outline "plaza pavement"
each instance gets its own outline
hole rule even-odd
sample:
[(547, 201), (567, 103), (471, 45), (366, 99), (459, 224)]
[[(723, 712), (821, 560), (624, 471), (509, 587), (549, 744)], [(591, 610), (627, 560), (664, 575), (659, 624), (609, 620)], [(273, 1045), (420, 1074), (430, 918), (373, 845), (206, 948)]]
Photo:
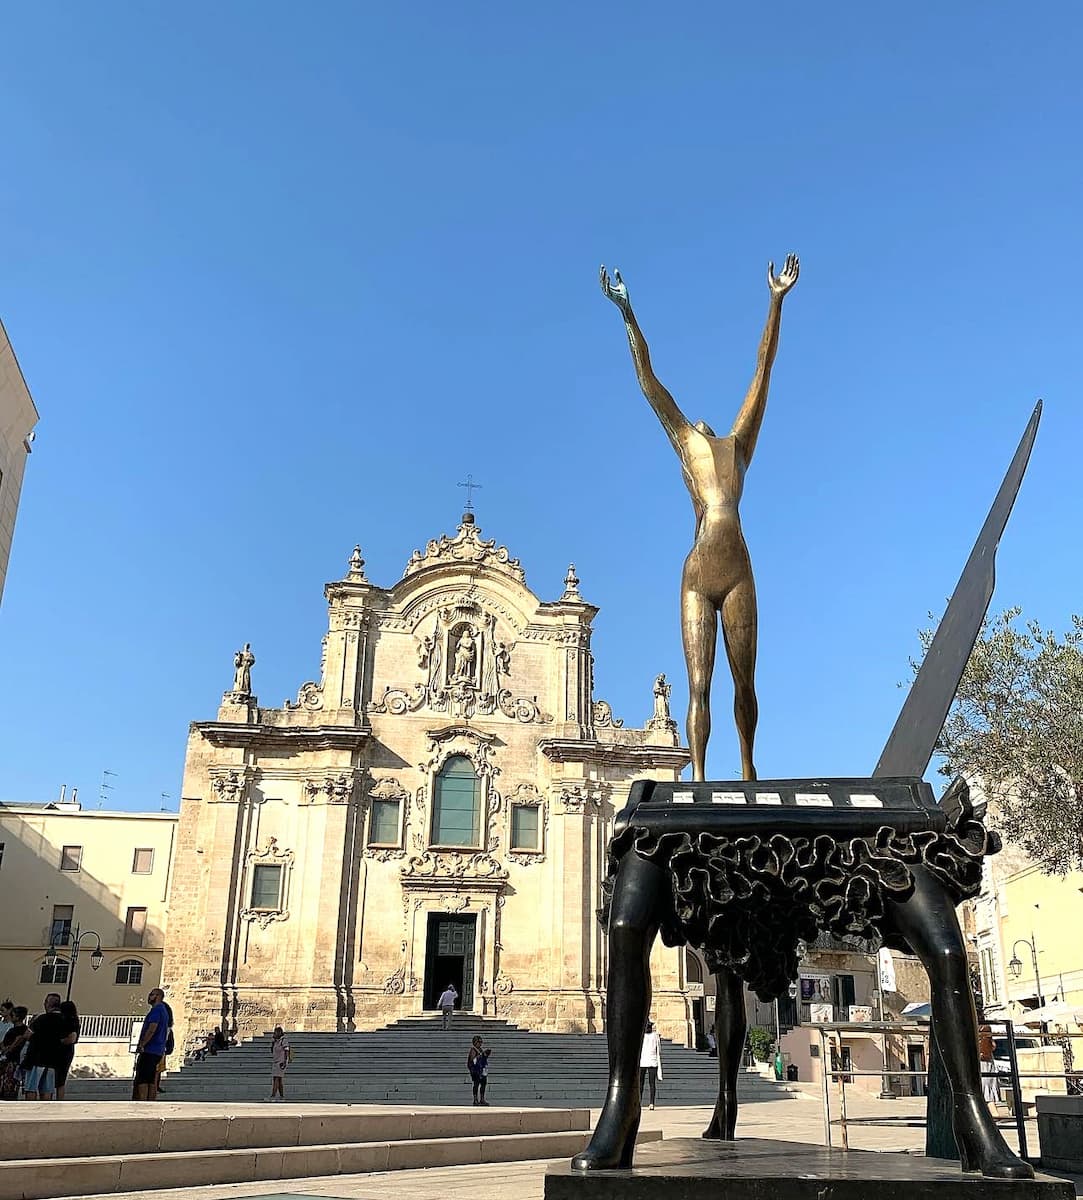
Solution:
[[(502, 1200), (541, 1200), (546, 1161), (530, 1161), (285, 1180), (145, 1192), (125, 1192), (125, 1200), (239, 1200), (243, 1197), (326, 1197), (347, 1200), (472, 1200), (497, 1192)], [(924, 1101), (918, 1099), (880, 1100), (848, 1092), (847, 1099), (850, 1149), (921, 1153), (924, 1142)], [(811, 1085), (798, 1085), (795, 1100), (743, 1105), (737, 1130), (740, 1136), (824, 1145), (824, 1129), (819, 1089)], [(642, 1129), (662, 1129), (665, 1138), (699, 1137), (710, 1116), (710, 1109), (701, 1107), (661, 1107), (643, 1114)], [(1039, 1152), (1036, 1122), (1026, 1123), (1030, 1155)], [(1016, 1146), (1014, 1126), (1006, 1119), (1000, 1121), (1009, 1146)], [(1077, 1197), (1083, 1197), (1083, 1176), (1058, 1175), (1073, 1181)], [(833, 1130), (833, 1143), (838, 1146), (838, 1129)]]

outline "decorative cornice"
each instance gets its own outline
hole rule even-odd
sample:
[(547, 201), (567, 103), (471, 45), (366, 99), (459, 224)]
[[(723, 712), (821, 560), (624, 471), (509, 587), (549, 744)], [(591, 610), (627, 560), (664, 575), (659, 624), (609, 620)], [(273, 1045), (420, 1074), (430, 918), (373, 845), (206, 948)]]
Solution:
[(638, 769), (654, 768), (679, 771), (691, 761), (688, 748), (643, 744), (638, 745), (602, 742), (596, 740), (551, 738), (540, 740), (538, 749), (549, 761), (563, 763), (594, 763)]
[(371, 739), (371, 730), (367, 727), (331, 726), (326, 725), (312, 726), (249, 725), (229, 722), (194, 722), (191, 727), (216, 747), (248, 747), (262, 744), (295, 747), (298, 751), (324, 749), (360, 749)]
[(405, 568), (403, 579), (431, 567), (460, 563), (483, 565), (513, 579), (518, 583), (525, 584), (525, 573), (518, 559), (511, 557), (506, 546), (497, 546), (496, 541), (482, 539), (478, 528), (473, 520), (467, 521), (465, 514), (463, 523), (459, 525), (457, 534), (451, 538), (446, 535), (429, 541), (423, 554), (419, 549), (414, 551)]

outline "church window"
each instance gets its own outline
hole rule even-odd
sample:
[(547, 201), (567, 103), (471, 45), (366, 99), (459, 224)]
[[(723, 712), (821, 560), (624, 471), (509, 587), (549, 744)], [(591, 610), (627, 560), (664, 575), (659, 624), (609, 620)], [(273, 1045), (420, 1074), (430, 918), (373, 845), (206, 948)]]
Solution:
[(452, 756), (444, 765), (435, 779), (432, 834), (432, 844), (439, 846), (460, 847), (475, 847), (480, 843), (481, 823), (481, 791), (480, 782), (469, 759), (463, 756)]
[(399, 825), (400, 803), (397, 799), (375, 799), (372, 804), (368, 844), (375, 846), (397, 846), (400, 841)]
[(281, 908), (282, 879), (283, 869), (281, 865), (258, 864), (253, 867), (250, 907), (254, 910), (274, 911)]
[(539, 834), (539, 807), (532, 805), (513, 805), (511, 811), (511, 850), (540, 851)]
[(143, 963), (134, 959), (127, 959), (117, 963), (116, 968), (115, 983), (119, 985), (132, 986), (141, 984), (142, 978)]

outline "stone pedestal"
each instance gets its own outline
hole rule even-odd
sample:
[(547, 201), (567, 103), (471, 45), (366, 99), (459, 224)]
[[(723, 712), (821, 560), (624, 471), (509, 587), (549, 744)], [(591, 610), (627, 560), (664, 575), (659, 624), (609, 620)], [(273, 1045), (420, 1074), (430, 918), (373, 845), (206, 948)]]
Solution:
[(637, 1148), (635, 1169), (577, 1173), (567, 1164), (550, 1166), (545, 1179), (545, 1200), (720, 1200), (823, 1200), (824, 1196), (834, 1200), (1074, 1200), (1073, 1184), (1043, 1176), (1033, 1180), (990, 1180), (974, 1174), (963, 1174), (957, 1165), (905, 1154), (833, 1150), (805, 1144), (747, 1138), (723, 1145), (694, 1139), (675, 1139)]

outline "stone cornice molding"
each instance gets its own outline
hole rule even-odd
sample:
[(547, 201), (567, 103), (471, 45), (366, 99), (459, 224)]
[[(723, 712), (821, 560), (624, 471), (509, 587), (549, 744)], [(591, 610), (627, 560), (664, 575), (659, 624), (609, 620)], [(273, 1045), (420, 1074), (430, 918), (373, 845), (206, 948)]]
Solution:
[(316, 726), (248, 725), (225, 722), (194, 722), (190, 729), (198, 732), (215, 747), (244, 748), (256, 746), (288, 747), (294, 752), (325, 749), (361, 749), (372, 739), (369, 727), (320, 725)]
[(525, 586), (525, 573), (518, 559), (511, 557), (506, 546), (497, 546), (495, 539), (487, 540), (481, 538), (479, 529), (473, 521), (463, 521), (454, 537), (443, 535), (428, 542), (424, 553), (415, 549), (403, 573), (404, 579), (432, 567), (452, 565), (477, 565), (505, 575)]
[(561, 763), (588, 763), (638, 769), (661, 769), (679, 771), (690, 762), (690, 753), (686, 747), (644, 744), (630, 745), (569, 738), (542, 739), (538, 744), (538, 749), (549, 761)]

